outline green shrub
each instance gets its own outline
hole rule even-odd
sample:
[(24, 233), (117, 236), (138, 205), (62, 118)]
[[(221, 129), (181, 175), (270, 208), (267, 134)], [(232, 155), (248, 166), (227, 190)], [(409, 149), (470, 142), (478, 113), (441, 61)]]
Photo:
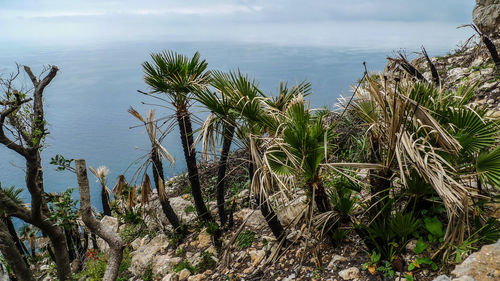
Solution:
[(188, 260), (182, 260), (182, 261), (173, 267), (172, 270), (175, 272), (179, 272), (184, 269), (188, 269), (191, 273), (195, 273), (196, 271), (195, 267), (192, 266)]
[(216, 261), (212, 258), (212, 254), (206, 251), (203, 251), (201, 255), (201, 260), (198, 265), (197, 263), (196, 270), (197, 274), (198, 273), (206, 271), (206, 270), (214, 268), (216, 265)]
[(239, 249), (243, 249), (249, 247), (253, 243), (255, 235), (255, 232), (246, 230), (240, 233), (237, 238), (238, 245)]

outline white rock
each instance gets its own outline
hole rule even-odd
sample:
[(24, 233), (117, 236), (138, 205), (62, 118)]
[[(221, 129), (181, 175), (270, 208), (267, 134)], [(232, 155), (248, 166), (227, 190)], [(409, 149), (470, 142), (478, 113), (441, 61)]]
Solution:
[(160, 281), (172, 281), (176, 280), (177, 275), (174, 273), (170, 273), (166, 275), (162, 278), (162, 280)]
[(302, 196), (300, 197), (295, 199), (291, 201), (278, 211), (277, 214), (278, 218), (284, 226), (287, 226), (294, 222), (303, 212), (307, 207), (306, 202), (307, 198), (306, 196)]
[(172, 267), (182, 261), (182, 258), (178, 257), (171, 257), (169, 254), (165, 255), (155, 256), (152, 262), (152, 268), (153, 274), (157, 275), (162, 276), (166, 274), (171, 271)]
[[(104, 216), (101, 220), (101, 224), (109, 228), (114, 232), (118, 232), (118, 219), (114, 217), (108, 216)], [(108, 253), (109, 249), (109, 247), (108, 243), (103, 240), (102, 238), (98, 237), (97, 240), (97, 244), (99, 248), (99, 250), (105, 253)]]
[(190, 281), (200, 281), (205, 280), (205, 274), (196, 274), (198, 275), (189, 276), (187, 280)]
[(261, 210), (253, 210), (249, 208), (244, 208), (234, 214), (235, 218), (240, 219), (244, 221), (246, 220), (246, 226), (253, 229), (254, 230), (258, 230), (266, 226), (266, 224), (265, 220), (260, 211)]
[(160, 234), (151, 240), (148, 244), (141, 246), (135, 251), (134, 251), (132, 256), (131, 265), (129, 269), (133, 274), (137, 276), (141, 276), (146, 268), (148, 264), (152, 263), (153, 259), (159, 253), (167, 248), (169, 244), (167, 238), (164, 234)]
[(477, 57), (471, 64), (470, 67), (477, 67), (483, 64), (483, 59), (481, 57)]
[(344, 257), (339, 255), (334, 255), (331, 259), (327, 267), (328, 269), (332, 269), (336, 266), (335, 265), (341, 262), (347, 261), (347, 258)]
[(197, 252), (191, 255), (188, 256), (190, 257), (187, 257), (187, 259), (191, 265), (196, 266), (201, 260), (201, 253), (199, 252)]
[(203, 248), (208, 247), (211, 243), (211, 238), (210, 234), (207, 233), (205, 229), (204, 231), (200, 232), (197, 239), (198, 243), (197, 247), (199, 248)]
[(343, 270), (338, 273), (340, 277), (344, 279), (345, 280), (351, 280), (359, 277), (360, 270), (356, 267), (352, 267)]
[(254, 267), (258, 265), (261, 262), (265, 255), (265, 251), (261, 250), (252, 250), (254, 251), (250, 251), (249, 253), (252, 263), (252, 264)]
[(452, 81), (453, 80), (457, 80), (461, 78), (466, 74), (468, 70), (467, 68), (463, 68), (457, 67), (458, 68), (454, 68), (448, 71), (448, 80)]
[(415, 239), (413, 239), (411, 240), (407, 243), (405, 247), (409, 252), (413, 252), (414, 248), (415, 249), (417, 242), (417, 240)]
[(186, 268), (182, 269), (179, 273), (179, 280), (187, 280), (187, 279), (191, 274), (191, 272), (187, 269)]
[(188, 221), (195, 220), (196, 216), (195, 212), (194, 212), (187, 214), (185, 212), (186, 207), (189, 206), (193, 206), (193, 205), (189, 200), (185, 200), (185, 199), (179, 196), (180, 197), (174, 197), (169, 199), (171, 205), (174, 210), (176, 214), (182, 214), (182, 218)]

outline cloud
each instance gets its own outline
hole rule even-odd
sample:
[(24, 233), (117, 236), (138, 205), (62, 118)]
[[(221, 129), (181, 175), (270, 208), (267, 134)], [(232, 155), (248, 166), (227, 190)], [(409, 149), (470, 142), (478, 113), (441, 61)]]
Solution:
[(36, 1), (19, 0), (5, 2), (0, 10), (0, 26), (10, 27), (1, 35), (4, 42), (30, 41), (52, 43), (70, 43), (136, 40), (154, 40), (159, 38), (182, 41), (202, 41), (219, 40), (245, 42), (258, 42), (278, 44), (301, 44), (337, 46), (360, 46), (364, 44), (382, 46), (389, 44), (404, 45), (419, 39), (445, 44), (465, 37), (464, 31), (455, 31), (457, 25), (471, 22), (471, 14), (474, 3), (469, 0), (423, 0), (419, 1), (409, 0), (300, 0), (215, 0), (211, 1), (193, 0), (176, 1), (148, 0), (137, 1), (133, 0), (114, 1), (110, 0), (44, 0)]

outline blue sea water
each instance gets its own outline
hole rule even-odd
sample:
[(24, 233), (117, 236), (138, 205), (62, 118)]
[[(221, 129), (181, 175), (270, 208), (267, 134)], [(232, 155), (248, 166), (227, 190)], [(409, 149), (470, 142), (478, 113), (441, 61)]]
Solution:
[[(15, 62), (31, 66), (35, 73), (39, 73), (46, 64), (58, 65), (60, 72), (45, 91), (45, 111), (50, 133), (46, 140), (46, 146), (42, 152), (44, 171), (45, 188), (47, 192), (59, 192), (77, 186), (75, 175), (69, 172), (57, 172), (49, 162), (57, 153), (69, 158), (85, 158), (88, 165), (95, 167), (105, 165), (111, 170), (107, 186), (112, 187), (117, 176), (125, 172), (129, 179), (138, 166), (130, 164), (147, 153), (149, 140), (142, 127), (130, 129), (139, 123), (126, 111), (132, 105), (143, 114), (150, 108), (156, 108), (158, 118), (174, 113), (158, 101), (137, 93), (138, 89), (148, 91), (143, 79), (141, 63), (149, 59), (149, 53), (168, 49), (189, 55), (198, 50), (209, 65), (209, 69), (228, 70), (239, 69), (258, 81), (261, 89), (268, 93), (277, 91), (280, 81), (288, 81), (290, 85), (307, 79), (312, 85), (311, 105), (316, 107), (325, 106), (332, 108), (341, 94), (350, 95), (350, 86), (362, 76), (364, 70), (362, 62), (366, 61), (369, 71), (383, 71), (387, 55), (391, 54), (393, 50), (370, 50), (317, 47), (283, 46), (260, 44), (207, 43), (136, 42), (74, 47), (0, 46), (0, 74), (4, 76), (14, 70)], [(0, 181), (2, 185), (24, 187), (24, 163), (22, 157), (0, 145)], [(171, 176), (184, 170), (185, 166), (178, 131), (174, 130), (165, 139), (163, 144), (175, 158), (176, 165), (166, 170), (167, 175)], [(100, 209), (99, 185), (91, 179), (92, 204)], [(202, 117), (207, 115), (202, 108), (195, 105), (191, 110), (196, 115)], [(23, 74), (24, 80), (29, 87), (29, 79)], [(23, 199), (29, 199), (26, 191)], [(441, 54), (436, 50), (435, 55)]]

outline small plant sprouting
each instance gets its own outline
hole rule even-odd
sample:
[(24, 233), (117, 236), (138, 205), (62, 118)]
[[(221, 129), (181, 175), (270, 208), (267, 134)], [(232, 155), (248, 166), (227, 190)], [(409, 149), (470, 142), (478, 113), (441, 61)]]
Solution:
[(255, 234), (255, 232), (251, 231), (244, 231), (240, 233), (237, 238), (238, 243), (238, 247), (241, 249), (247, 248), (247, 247), (251, 246), (254, 240)]

